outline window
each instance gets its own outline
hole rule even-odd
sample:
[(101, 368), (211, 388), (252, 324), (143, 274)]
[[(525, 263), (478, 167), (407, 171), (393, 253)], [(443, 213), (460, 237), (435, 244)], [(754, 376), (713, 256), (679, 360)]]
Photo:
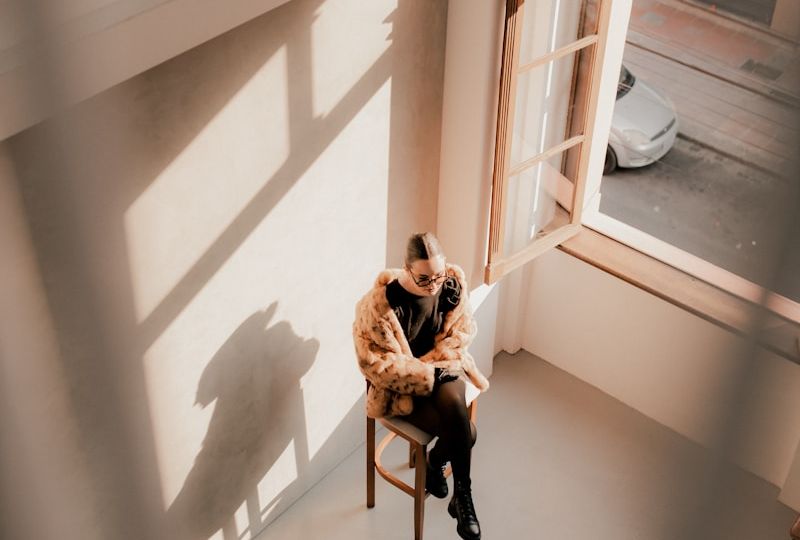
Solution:
[[(611, 107), (616, 99), (624, 99), (640, 82), (641, 66), (629, 70), (620, 64), (630, 0), (536, 0), (507, 0), (495, 145), (488, 257), (484, 281), (490, 283), (577, 234), (585, 225), (655, 259), (755, 304), (762, 304), (787, 321), (800, 322), (800, 302), (784, 292), (787, 279), (797, 285), (796, 272), (770, 289), (767, 285), (722, 268), (717, 260), (688, 252), (679, 242), (656, 238), (635, 223), (624, 223), (601, 210), (601, 181)], [(647, 133), (627, 130), (628, 146), (654, 145), (662, 135), (675, 137), (680, 121), (658, 120)], [(800, 266), (800, 249), (783, 252), (795, 267)], [(795, 200), (797, 185), (778, 198)]]
[[(621, 70), (608, 153), (626, 167), (603, 177), (602, 183), (590, 190), (593, 201), (583, 212), (583, 224), (632, 248), (753, 304), (764, 304), (788, 321), (800, 322), (800, 262), (796, 216), (799, 191), (796, 172), (789, 171), (798, 136), (796, 99), (786, 92), (787, 78), (771, 79), (766, 69), (758, 75), (747, 71), (751, 56), (774, 66), (782, 55), (798, 58), (778, 40), (745, 27), (715, 48), (695, 44), (687, 37), (702, 31), (708, 40), (727, 34), (730, 22), (713, 15), (687, 17), (695, 12), (676, 11), (672, 19), (649, 26), (647, 19), (633, 12)], [(666, 42), (676, 43), (687, 36), (685, 45), (670, 48)], [(684, 24), (674, 24), (679, 16)]]
[(562, 0), (507, 0), (493, 178), (488, 264), (485, 279), (489, 284), (521, 265), (578, 233), (580, 229), (582, 204), (575, 203), (583, 200), (595, 112), (611, 2), (607, 0), (566, 1)]

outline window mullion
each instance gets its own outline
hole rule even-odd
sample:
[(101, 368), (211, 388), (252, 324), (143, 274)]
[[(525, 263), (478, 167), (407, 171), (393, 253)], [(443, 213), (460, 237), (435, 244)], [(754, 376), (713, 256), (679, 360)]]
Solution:
[(507, 174), (507, 176), (513, 176), (526, 170), (540, 162), (569, 149), (579, 144), (583, 143), (585, 139), (585, 135), (577, 135), (537, 155), (514, 166)]
[(576, 52), (593, 44), (598, 42), (598, 35), (591, 35), (583, 38), (540, 57), (518, 68), (518, 74), (523, 74), (539, 66), (559, 59), (563, 57)]

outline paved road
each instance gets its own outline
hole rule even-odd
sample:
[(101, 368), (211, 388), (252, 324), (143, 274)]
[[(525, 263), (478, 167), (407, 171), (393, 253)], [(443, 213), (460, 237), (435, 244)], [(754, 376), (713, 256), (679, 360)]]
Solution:
[(795, 105), (800, 105), (800, 63), (798, 57), (800, 50), (797, 45), (771, 34), (717, 15), (705, 9), (695, 7), (692, 0), (634, 0), (627, 39), (676, 61), (699, 68)]
[(755, 92), (736, 82), (713, 76), (703, 70), (694, 69), (629, 42), (625, 49), (624, 62), (635, 75), (665, 93), (675, 104), (679, 114), (680, 131), (690, 137), (704, 142), (724, 153), (737, 156), (757, 166), (779, 174), (785, 174), (789, 158), (796, 154), (798, 142), (798, 108), (759, 92)]
[(800, 192), (800, 178), (787, 174), (789, 160), (796, 157), (798, 145), (798, 109), (792, 105), (702, 70), (676, 62), (663, 54), (629, 43), (623, 61), (639, 79), (646, 81), (670, 97), (678, 110), (681, 136), (674, 147), (660, 162), (645, 168), (622, 170), (603, 178), (601, 211), (713, 263), (761, 284), (773, 283), (772, 271), (778, 256), (787, 257), (790, 269), (777, 287), (781, 293), (800, 301), (800, 230), (792, 235), (790, 249), (785, 243), (789, 208), (797, 203)]
[(671, 151), (660, 161), (648, 167), (637, 169), (621, 169), (603, 179), (601, 205), (602, 212), (742, 276), (761, 284), (771, 283), (777, 255), (784, 254), (791, 255), (790, 270), (778, 291), (800, 301), (800, 238), (795, 233), (791, 249), (784, 250), (787, 211), (796, 200), (798, 188), (795, 181), (777, 177), (722, 155), (710, 149), (679, 138)]

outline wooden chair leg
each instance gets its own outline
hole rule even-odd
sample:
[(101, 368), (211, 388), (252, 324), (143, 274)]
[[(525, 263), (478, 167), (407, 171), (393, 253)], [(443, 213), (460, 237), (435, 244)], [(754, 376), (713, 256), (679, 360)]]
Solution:
[(414, 518), (414, 522), (415, 540), (422, 540), (424, 519), (425, 489), (426, 467), (421, 465), (425, 462), (426, 446), (422, 445), (414, 445), (416, 453), (416, 463), (420, 465), (415, 470)]
[(413, 443), (409, 442), (409, 468), (413, 468), (415, 467), (416, 459), (415, 446)]
[(367, 417), (366, 451), (367, 481), (367, 507), (372, 508), (375, 504), (375, 419)]

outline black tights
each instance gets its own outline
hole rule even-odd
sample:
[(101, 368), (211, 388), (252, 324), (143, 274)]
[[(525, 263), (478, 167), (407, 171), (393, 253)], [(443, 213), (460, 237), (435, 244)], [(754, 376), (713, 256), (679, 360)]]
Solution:
[(470, 477), (471, 457), (471, 450), (477, 438), (476, 426), (469, 420), (465, 397), (465, 385), (464, 380), (459, 379), (435, 386), (432, 394), (428, 396), (415, 396), (413, 402), (413, 412), (403, 418), (408, 422), (433, 435), (439, 436), (437, 441), (429, 456), (429, 460), (433, 466), (443, 465), (450, 460), (455, 481), (468, 481)]

